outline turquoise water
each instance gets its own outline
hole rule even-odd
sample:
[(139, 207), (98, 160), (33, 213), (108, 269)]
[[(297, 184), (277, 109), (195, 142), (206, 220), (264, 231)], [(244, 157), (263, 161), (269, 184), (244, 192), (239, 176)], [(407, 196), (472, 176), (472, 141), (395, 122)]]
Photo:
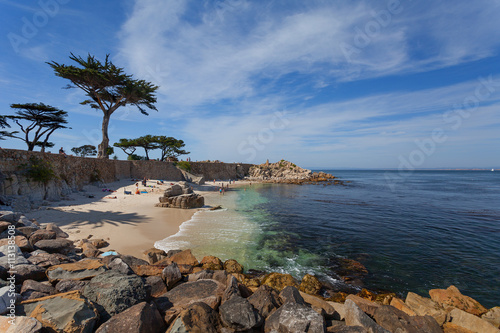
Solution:
[(227, 210), (197, 213), (192, 220), (184, 224), (180, 233), (158, 243), (163, 249), (192, 248), (197, 258), (209, 254), (225, 259), (234, 258), (247, 268), (290, 273), (299, 279), (306, 273), (313, 273), (333, 285), (340, 284), (340, 279), (335, 270), (336, 258), (356, 259), (365, 265), (370, 273), (363, 281), (368, 289), (397, 291), (402, 294), (410, 290), (426, 296), (428, 289), (445, 288), (453, 283), (465, 294), (478, 300), (488, 307), (500, 305), (500, 172), (470, 171), (422, 171), (405, 174), (403, 178), (396, 172), (374, 171), (330, 171), (342, 179), (351, 181), (348, 186), (296, 185), (255, 185), (215, 198), (215, 204), (221, 204)]

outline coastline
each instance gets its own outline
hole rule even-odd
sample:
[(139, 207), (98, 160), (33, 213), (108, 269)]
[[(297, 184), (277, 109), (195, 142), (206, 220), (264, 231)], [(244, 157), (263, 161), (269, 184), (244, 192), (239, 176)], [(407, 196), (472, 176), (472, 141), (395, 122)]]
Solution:
[(95, 186), (86, 186), (83, 192), (74, 193), (65, 200), (53, 203), (50, 207), (43, 207), (25, 214), (29, 219), (34, 218), (41, 223), (54, 223), (69, 235), (71, 240), (76, 240), (90, 238), (101, 238), (107, 240), (110, 244), (104, 251), (113, 250), (123, 254), (141, 257), (143, 252), (147, 249), (153, 247), (154, 242), (160, 238), (176, 233), (183, 222), (189, 220), (197, 210), (192, 210), (154, 207), (169, 182), (162, 185), (157, 185), (155, 180), (149, 180), (148, 185), (155, 188), (141, 186), (139, 180), (139, 189), (149, 193), (126, 195), (123, 191), (135, 191), (135, 182), (128, 179), (106, 184), (106, 188), (117, 192), (103, 192), (103, 188)]
[[(147, 180), (148, 187), (142, 186), (140, 180), (120, 180), (101, 187), (90, 185), (85, 187), (83, 191), (73, 193), (63, 200), (54, 202), (49, 206), (30, 211), (26, 216), (30, 219), (35, 219), (41, 223), (54, 223), (69, 235), (71, 240), (75, 241), (90, 238), (101, 238), (108, 241), (109, 245), (101, 250), (106, 251), (116, 251), (122, 254), (142, 257), (144, 251), (153, 247), (155, 242), (162, 240), (179, 232), (182, 224), (190, 220), (196, 212), (207, 208), (193, 209), (183, 209), (154, 207), (167, 186), (174, 182), (166, 181), (161, 185), (157, 184), (157, 180)], [(205, 196), (209, 203), (216, 203), (216, 200), (210, 199), (220, 195), (215, 191), (213, 183), (209, 183), (195, 187), (195, 192)], [(140, 190), (148, 193), (126, 195), (124, 191), (135, 192), (135, 185), (138, 181)], [(223, 184), (227, 186), (227, 181), (216, 181), (216, 186)], [(233, 186), (241, 186), (245, 183), (232, 185)], [(102, 191), (108, 189), (115, 192)]]

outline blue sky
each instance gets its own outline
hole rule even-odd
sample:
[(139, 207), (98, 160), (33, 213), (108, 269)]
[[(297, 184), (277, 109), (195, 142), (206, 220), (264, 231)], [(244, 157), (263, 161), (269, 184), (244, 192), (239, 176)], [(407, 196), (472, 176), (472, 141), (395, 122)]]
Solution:
[[(69, 82), (55, 76), (46, 61), (70, 64), (69, 52), (84, 56), (89, 52), (102, 60), (109, 53), (113, 62), (138, 78), (159, 84), (157, 111), (146, 117), (132, 108), (117, 111), (112, 117), (109, 129), (111, 142), (148, 134), (172, 136), (185, 141), (192, 160), (215, 160), (258, 163), (286, 159), (308, 168), (383, 168), (500, 167), (500, 1), (383, 0), (379, 1), (294, 0), (258, 1), (231, 0), (221, 1), (148, 0), (102, 1), (51, 0), (31, 1), (0, 0), (0, 91), (0, 114), (11, 114), (10, 103), (42, 102), (68, 111), (71, 129), (56, 131), (50, 139), (68, 151), (73, 147), (100, 142), (101, 113), (79, 104), (85, 97), (78, 89), (61, 89)], [(26, 149), (21, 140), (0, 141), (1, 147)]]

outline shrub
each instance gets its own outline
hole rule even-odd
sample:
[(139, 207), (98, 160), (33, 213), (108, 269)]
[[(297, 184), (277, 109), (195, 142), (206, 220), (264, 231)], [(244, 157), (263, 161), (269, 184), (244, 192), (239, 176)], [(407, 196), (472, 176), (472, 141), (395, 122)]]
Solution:
[(191, 170), (191, 166), (189, 162), (185, 161), (179, 161), (178, 163), (177, 161), (175, 165), (179, 168), (188, 172)]
[(46, 185), (50, 180), (55, 178), (55, 174), (52, 168), (52, 164), (49, 162), (39, 158), (33, 156), (29, 158), (29, 162), (25, 164), (21, 164), (19, 167), (22, 173), (26, 176), (28, 180), (40, 182)]

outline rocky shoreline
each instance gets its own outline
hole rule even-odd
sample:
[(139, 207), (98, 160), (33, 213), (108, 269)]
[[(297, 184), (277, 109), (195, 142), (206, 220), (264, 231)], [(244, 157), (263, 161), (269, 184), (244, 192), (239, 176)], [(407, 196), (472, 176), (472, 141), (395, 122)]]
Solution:
[[(144, 259), (112, 252), (103, 253), (98, 249), (109, 245), (103, 239), (86, 239), (75, 242), (68, 240), (68, 235), (52, 223), (41, 225), (17, 213), (3, 211), (0, 217), (0, 331), (8, 332), (210, 332), (500, 332), (500, 306), (488, 310), (472, 298), (462, 295), (454, 285), (445, 290), (437, 289), (429, 291), (430, 299), (410, 292), (404, 301), (391, 293), (377, 294), (364, 289), (355, 295), (338, 292), (325, 299), (325, 286), (316, 277), (307, 274), (298, 282), (289, 274), (247, 271), (235, 260), (221, 261), (218, 257), (206, 256), (199, 262), (188, 250), (163, 251), (154, 248), (144, 252)], [(361, 269), (355, 262), (348, 262), (345, 266)]]
[(289, 161), (282, 160), (273, 164), (268, 162), (258, 165), (252, 166), (249, 170), (249, 175), (245, 179), (249, 181), (256, 181), (264, 183), (293, 184), (299, 185), (308, 184), (339, 185), (344, 185), (350, 182), (345, 182), (337, 179), (333, 175), (323, 172), (313, 172), (310, 170), (302, 168)]

